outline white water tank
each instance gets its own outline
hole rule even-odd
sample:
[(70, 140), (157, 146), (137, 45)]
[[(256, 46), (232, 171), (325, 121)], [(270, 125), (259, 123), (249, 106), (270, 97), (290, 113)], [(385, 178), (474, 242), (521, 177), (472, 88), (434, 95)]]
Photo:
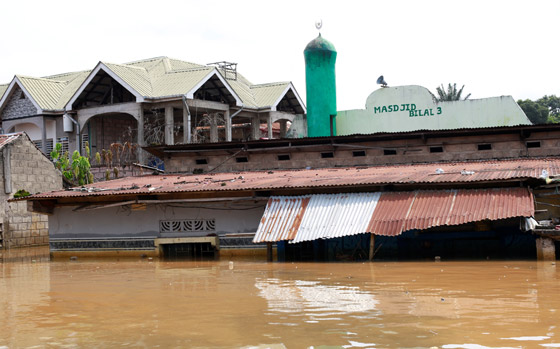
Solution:
[(64, 114), (63, 117), (63, 131), (66, 132), (73, 132), (73, 126), (74, 126), (73, 122), (68, 114)]

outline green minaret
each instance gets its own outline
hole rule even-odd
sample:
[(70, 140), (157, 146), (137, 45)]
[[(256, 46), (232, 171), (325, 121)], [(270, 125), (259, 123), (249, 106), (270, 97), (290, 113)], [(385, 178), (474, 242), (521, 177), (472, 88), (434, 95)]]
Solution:
[[(326, 40), (320, 35), (310, 42), (305, 48), (304, 53), (306, 68), (307, 121), (308, 131), (308, 137), (322, 137), (331, 135), (331, 115), (336, 115), (337, 111), (336, 104), (336, 94), (335, 65), (337, 53), (333, 44)], [(336, 135), (335, 122), (333, 117), (333, 135)]]

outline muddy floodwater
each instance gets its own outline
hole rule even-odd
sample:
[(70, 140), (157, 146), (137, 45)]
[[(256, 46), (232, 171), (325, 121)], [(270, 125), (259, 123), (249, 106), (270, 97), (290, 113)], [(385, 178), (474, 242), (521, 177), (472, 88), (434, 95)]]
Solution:
[(244, 348), (547, 348), (560, 347), (560, 273), (554, 262), (516, 261), (451, 261), (348, 263), (267, 263), (259, 260), (171, 261), (140, 259), (107, 259), (49, 260), (47, 249), (1, 251), (0, 261), (0, 348), (43, 347), (81, 347)]

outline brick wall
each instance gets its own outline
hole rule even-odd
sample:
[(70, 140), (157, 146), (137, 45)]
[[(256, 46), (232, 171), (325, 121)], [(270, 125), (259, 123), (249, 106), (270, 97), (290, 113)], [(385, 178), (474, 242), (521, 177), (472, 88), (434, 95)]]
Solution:
[(133, 117), (126, 115), (111, 115), (109, 116), (96, 116), (95, 119), (95, 141), (91, 140), (90, 144), (92, 147), (92, 158), (95, 154), (95, 152), (101, 152), (103, 149), (110, 150), (113, 143), (123, 143), (128, 141), (135, 143), (137, 142), (136, 136), (137, 132), (137, 122)]
[[(522, 140), (518, 134), (500, 134), (489, 136), (481, 136), (477, 135), (446, 138), (431, 138), (424, 141), (420, 139), (405, 139), (374, 141), (368, 141), (337, 145), (326, 145), (308, 148), (298, 148), (262, 151), (241, 152), (234, 156), (231, 150), (227, 152), (173, 153), (171, 158), (165, 160), (167, 173), (191, 173), (198, 168), (205, 172), (217, 167), (216, 171), (246, 171), (276, 169), (318, 168), (333, 167), (382, 165), (475, 160), (516, 158), (530, 156), (560, 156), (560, 131), (535, 133)], [(490, 144), (490, 150), (478, 149), (481, 144)], [(288, 160), (280, 160), (279, 155), (289, 155)], [(248, 162), (237, 162), (239, 157), (246, 157)], [(531, 142), (538, 143), (539, 147), (528, 147)], [(321, 153), (332, 153), (332, 157), (326, 157)], [(395, 151), (390, 155), (386, 150)]]
[(22, 99), (22, 90), (16, 85), (5, 107), (2, 112), (1, 117), (2, 120), (6, 120), (11, 119), (17, 117), (33, 115), (37, 115), (37, 109), (33, 104), (31, 100), (26, 97)]
[[(40, 214), (27, 212), (27, 201), (15, 202), (6, 202), (7, 199), (12, 198), (14, 193), (21, 189), (25, 190), (33, 194), (36, 193), (62, 189), (62, 178), (60, 173), (54, 166), (31, 142), (26, 135), (22, 135), (17, 139), (2, 149), (10, 148), (12, 193), (6, 195), (3, 186), (0, 190), (0, 199), (3, 203), (1, 213), (4, 224), (4, 244), (6, 248), (48, 244), (48, 217)], [(3, 161), (0, 167), (3, 169)], [(2, 179), (4, 174), (2, 169)]]

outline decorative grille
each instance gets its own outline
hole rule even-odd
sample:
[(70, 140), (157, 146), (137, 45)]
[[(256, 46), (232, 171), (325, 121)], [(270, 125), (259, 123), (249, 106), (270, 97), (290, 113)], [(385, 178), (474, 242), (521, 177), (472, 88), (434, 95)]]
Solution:
[(186, 220), (164, 220), (160, 221), (160, 233), (180, 233), (203, 232), (210, 232), (215, 231), (215, 219), (190, 219)]

